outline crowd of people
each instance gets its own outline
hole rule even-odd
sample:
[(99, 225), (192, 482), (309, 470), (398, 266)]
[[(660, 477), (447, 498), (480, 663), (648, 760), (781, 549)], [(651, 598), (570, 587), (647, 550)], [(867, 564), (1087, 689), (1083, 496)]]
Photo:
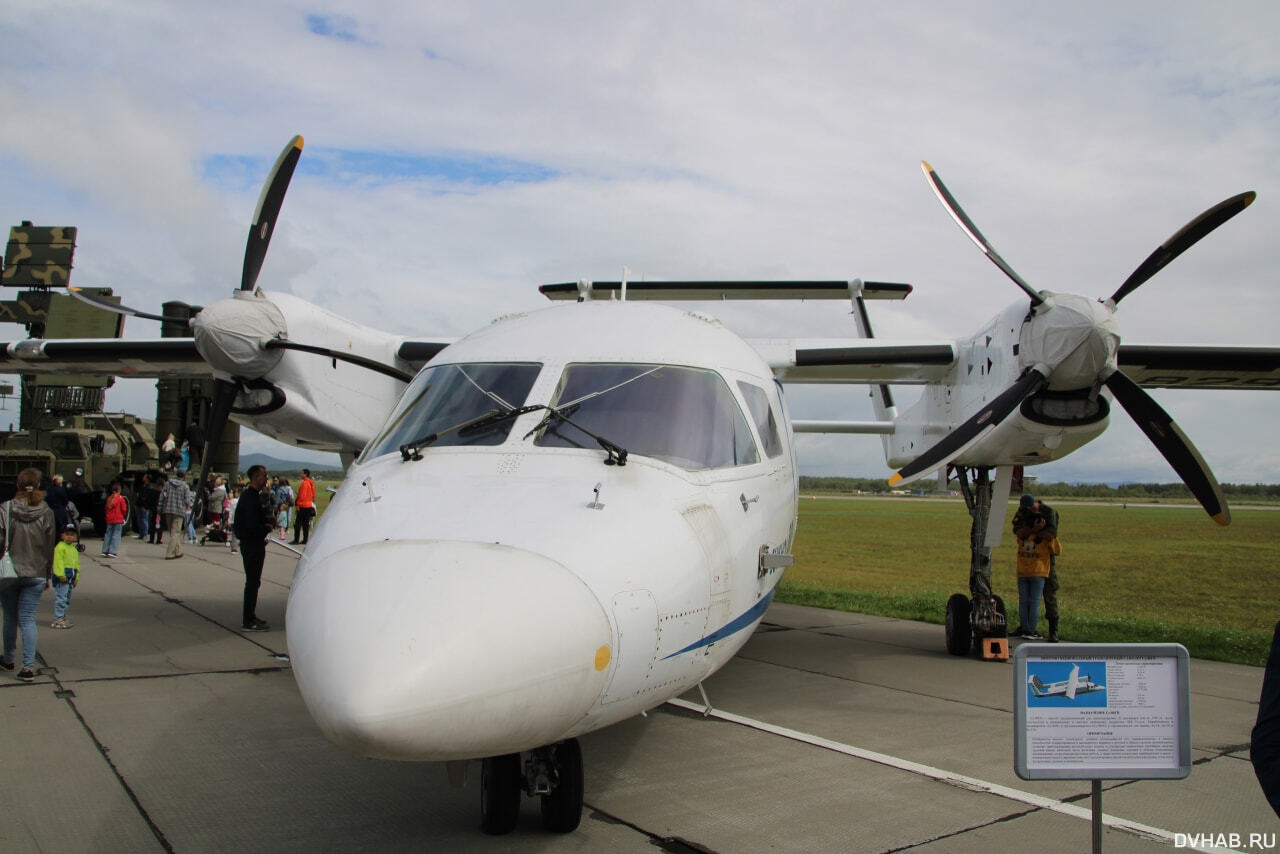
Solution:
[[(154, 544), (164, 544), (167, 533), (169, 546), (165, 558), (183, 557), (182, 545), (210, 540), (227, 544), (233, 553), (238, 551), (237, 538), (231, 524), (236, 506), (250, 482), (240, 479), (230, 484), (220, 475), (210, 473), (200, 487), (193, 489), (187, 482), (187, 471), (180, 468), (172, 472), (154, 470), (143, 475), (134, 516), (136, 537)], [(292, 545), (306, 544), (315, 515), (315, 484), (309, 469), (303, 469), (297, 494), (286, 477), (273, 475), (261, 489), (268, 497), (272, 534), (283, 541), (293, 526)], [(204, 540), (198, 536), (200, 514), (196, 504), (203, 498)], [(102, 557), (116, 557), (115, 551), (104, 537)], [(112, 515), (108, 509), (109, 539)], [(118, 547), (118, 539), (110, 539), (110, 543)]]
[[(167, 544), (165, 560), (182, 558), (182, 545), (196, 542), (200, 513), (196, 499), (203, 498), (205, 536), (227, 544), (233, 553), (241, 553), (245, 572), (242, 630), (267, 631), (271, 627), (255, 613), (268, 537), (286, 538), (291, 519), (294, 525), (292, 544), (307, 544), (315, 512), (315, 482), (305, 468), (296, 495), (285, 476), (268, 479), (266, 468), (257, 464), (248, 470), (246, 480), (229, 485), (223, 477), (212, 474), (194, 491), (188, 484), (186, 468), (155, 469), (142, 476), (132, 514), (138, 539), (157, 544)], [(45, 589), (54, 590), (52, 629), (72, 628), (68, 615), (73, 591), (81, 579), (80, 515), (58, 474), (45, 482), (39, 469), (26, 468), (17, 476), (13, 498), (0, 506), (0, 558), (11, 560), (15, 577), (0, 580), (0, 608), (3, 612), (3, 653), (0, 657), (0, 669), (17, 672), (18, 680), (34, 681), (38, 639), (36, 611)], [(131, 509), (120, 482), (111, 483), (104, 503), (105, 525), (100, 558), (117, 558), (124, 527)]]

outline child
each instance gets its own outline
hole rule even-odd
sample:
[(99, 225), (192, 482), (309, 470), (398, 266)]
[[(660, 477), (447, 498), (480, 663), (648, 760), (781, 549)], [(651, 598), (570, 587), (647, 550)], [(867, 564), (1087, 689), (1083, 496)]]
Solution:
[[(231, 491), (224, 518), (233, 520), (236, 507), (240, 499), (242, 491), (242, 486), (237, 486)], [(238, 552), (238, 541), (233, 526), (228, 525), (228, 543), (230, 548), (230, 552), (234, 554)]]
[(68, 523), (62, 529), (59, 543), (55, 546), (52, 567), (55, 596), (54, 609), (54, 618), (50, 627), (57, 629), (67, 629), (72, 626), (65, 618), (72, 590), (77, 585), (80, 565), (77, 540), (78, 532), (75, 523)]

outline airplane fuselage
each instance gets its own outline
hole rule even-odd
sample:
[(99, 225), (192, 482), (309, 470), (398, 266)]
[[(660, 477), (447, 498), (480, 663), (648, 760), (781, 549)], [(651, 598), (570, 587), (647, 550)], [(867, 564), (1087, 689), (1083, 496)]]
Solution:
[[(288, 631), (296, 678), (311, 714), (331, 740), (361, 755), (420, 760), (466, 759), (520, 751), (572, 737), (638, 714), (695, 685), (731, 658), (761, 618), (782, 573), (764, 555), (788, 554), (796, 525), (796, 472), (783, 400), (769, 368), (751, 348), (713, 319), (652, 304), (587, 302), (505, 318), (442, 351), (410, 386), (384, 429), (350, 470), (298, 565), (289, 601)], [(497, 437), (484, 422), (420, 443), (410, 422), (447, 388), (452, 399), (474, 394), (480, 410), (440, 416), (458, 422), (511, 408), (557, 406), (497, 419)], [(611, 455), (571, 421), (628, 450), (625, 465), (605, 465)]]

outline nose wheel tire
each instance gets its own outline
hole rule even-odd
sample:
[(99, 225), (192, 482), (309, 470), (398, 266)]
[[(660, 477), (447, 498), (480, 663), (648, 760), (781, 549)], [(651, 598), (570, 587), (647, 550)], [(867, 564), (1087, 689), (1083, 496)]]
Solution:
[(553, 747), (553, 758), (557, 780), (550, 793), (541, 796), (541, 813), (543, 826), (548, 831), (558, 833), (569, 833), (576, 829), (580, 823), (584, 793), (582, 753), (577, 739), (570, 739)]
[(957, 593), (950, 597), (947, 604), (945, 622), (946, 645), (947, 651), (951, 654), (959, 656), (967, 655), (970, 651), (972, 639), (972, 629), (970, 623), (970, 600), (962, 594)]
[(488, 835), (503, 835), (511, 833), (517, 825), (522, 794), (520, 754), (508, 754), (483, 759), (481, 778), (481, 830)]

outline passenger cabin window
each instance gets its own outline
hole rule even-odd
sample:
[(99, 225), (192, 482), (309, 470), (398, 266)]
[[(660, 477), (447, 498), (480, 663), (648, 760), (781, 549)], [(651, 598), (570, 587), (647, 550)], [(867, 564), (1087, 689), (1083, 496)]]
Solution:
[(767, 394), (762, 388), (740, 380), (738, 386), (742, 393), (748, 409), (756, 426), (766, 457), (771, 458), (779, 456), (784, 449), (773, 410), (770, 405)]
[(515, 418), (496, 418), (480, 421), (489, 415), (498, 415), (523, 406), (541, 366), (537, 364), (500, 364), (478, 363), (433, 366), (423, 371), (412, 381), (383, 428), (361, 456), (361, 461), (399, 450), (402, 445), (419, 442), (436, 433), (430, 447), (474, 445), (499, 445), (506, 440)]
[[(654, 457), (690, 471), (757, 463), (760, 459), (743, 413), (724, 380), (713, 371), (675, 366), (623, 364), (577, 364), (566, 367), (552, 404), (572, 422), (624, 448), (631, 454)], [(535, 444), (544, 447), (598, 448), (596, 441), (569, 423), (550, 414)]]

